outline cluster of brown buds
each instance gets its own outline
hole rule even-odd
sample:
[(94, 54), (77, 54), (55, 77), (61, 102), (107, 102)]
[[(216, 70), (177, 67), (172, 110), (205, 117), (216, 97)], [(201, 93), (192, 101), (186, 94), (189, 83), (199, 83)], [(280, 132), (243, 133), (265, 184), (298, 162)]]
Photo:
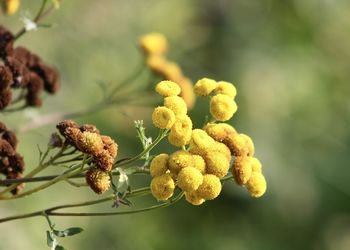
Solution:
[[(6, 126), (0, 121), (0, 173), (6, 176), (6, 179), (17, 179), (21, 178), (24, 171), (24, 164), (23, 157), (16, 152), (17, 142), (17, 138), (14, 132), (8, 130)], [(13, 191), (12, 189), (12, 194), (16, 194), (24, 188), (24, 184), (22, 184), (17, 186)]]
[[(42, 104), (41, 94), (44, 90), (51, 94), (56, 93), (59, 87), (59, 76), (57, 71), (52, 67), (44, 63), (38, 55), (32, 53), (27, 49), (23, 47), (15, 47), (13, 46), (15, 38), (11, 32), (0, 25), (0, 57), (4, 64), (0, 66), (0, 111), (13, 102), (16, 102), (24, 100), (26, 106), (41, 106)], [(22, 89), (19, 95), (15, 100), (12, 95), (12, 89)]]
[(101, 135), (99, 130), (93, 125), (87, 124), (80, 126), (72, 120), (65, 120), (57, 125), (57, 128), (65, 139), (65, 143), (72, 145), (78, 150), (92, 157), (92, 166), (86, 173), (86, 180), (89, 186), (97, 193), (102, 193), (108, 190), (111, 184), (109, 174), (113, 167), (114, 161), (117, 155), (118, 149), (117, 143), (110, 137), (105, 135)]

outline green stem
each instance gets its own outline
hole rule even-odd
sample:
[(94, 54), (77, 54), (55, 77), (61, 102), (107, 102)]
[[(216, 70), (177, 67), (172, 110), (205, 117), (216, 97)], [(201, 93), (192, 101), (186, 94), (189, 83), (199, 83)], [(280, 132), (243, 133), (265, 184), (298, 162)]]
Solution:
[[(1, 197), (2, 200), (8, 200), (20, 198), (27, 196), (46, 188), (60, 181), (65, 180), (70, 177), (83, 171), (83, 166), (90, 161), (92, 160), (90, 159), (88, 160), (82, 160), (84, 161), (80, 164), (73, 167), (64, 173), (65, 174), (60, 175), (53, 179), (41, 185), (26, 192), (25, 192), (15, 195), (7, 197)], [(74, 171), (77, 170), (79, 171)]]
[[(34, 212), (30, 213), (13, 216), (7, 217), (0, 219), (0, 223), (15, 220), (33, 217), (38, 216), (40, 216), (44, 214), (49, 215), (54, 211), (60, 209), (79, 207), (87, 206), (101, 203), (106, 202), (112, 200), (116, 198), (114, 194), (104, 198), (96, 200), (77, 203), (71, 204), (61, 205)], [(149, 187), (145, 188), (142, 188), (134, 190), (126, 195), (128, 196), (126, 197), (133, 198), (131, 197), (141, 196), (149, 193), (150, 191)]]
[(113, 168), (115, 168), (125, 166), (138, 160), (144, 156), (146, 154), (152, 150), (161, 140), (167, 136), (168, 132), (168, 130), (160, 130), (159, 134), (153, 143), (149, 145), (149, 146), (140, 153), (134, 157), (124, 161), (120, 163), (115, 164)]

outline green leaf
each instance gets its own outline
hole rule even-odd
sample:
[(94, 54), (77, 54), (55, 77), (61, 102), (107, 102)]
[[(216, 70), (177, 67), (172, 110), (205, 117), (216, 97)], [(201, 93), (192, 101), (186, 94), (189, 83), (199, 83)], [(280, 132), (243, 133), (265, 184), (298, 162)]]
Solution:
[(53, 236), (51, 231), (46, 231), (47, 237), (47, 244), (50, 248), (54, 249), (57, 245), (57, 241)]
[(56, 236), (61, 237), (65, 237), (74, 235), (79, 233), (83, 231), (83, 229), (78, 227), (73, 227), (62, 231), (58, 230), (53, 230), (53, 232)]
[(55, 250), (66, 250), (63, 246), (59, 245), (58, 244), (55, 248)]

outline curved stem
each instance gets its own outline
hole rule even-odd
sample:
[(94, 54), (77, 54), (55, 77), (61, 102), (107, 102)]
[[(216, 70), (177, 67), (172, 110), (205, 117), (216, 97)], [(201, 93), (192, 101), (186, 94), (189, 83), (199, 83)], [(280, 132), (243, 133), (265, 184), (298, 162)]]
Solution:
[[(79, 207), (87, 206), (101, 203), (106, 202), (112, 200), (116, 198), (114, 194), (107, 197), (101, 199), (83, 202), (70, 204), (56, 206), (42, 210), (30, 213), (13, 216), (7, 217), (0, 219), (0, 223), (6, 222), (9, 221), (38, 216), (45, 214), (51, 215), (49, 214), (53, 212), (54, 211), (60, 209)], [(141, 196), (149, 193), (150, 190), (148, 186), (147, 188), (142, 188), (134, 190), (129, 193), (128, 193), (126, 197), (130, 198), (138, 196)]]
[(140, 153), (134, 157), (129, 159), (129, 160), (124, 161), (121, 163), (117, 163), (113, 166), (113, 170), (115, 168), (124, 166), (129, 164), (133, 162), (138, 160), (147, 153), (151, 151), (161, 140), (167, 136), (168, 132), (168, 130), (160, 130), (159, 134), (153, 143), (151, 144), (145, 149)]
[[(7, 197), (1, 197), (0, 199), (3, 200), (7, 200), (21, 198), (29, 195), (39, 191), (48, 187), (58, 182), (66, 179), (74, 175), (83, 171), (83, 166), (90, 161), (92, 160), (90, 159), (86, 160), (82, 160), (84, 161), (80, 164), (73, 167), (66, 172), (64, 174), (60, 175), (44, 184), (41, 185), (26, 192), (25, 192), (15, 195)], [(74, 171), (77, 170), (79, 171)]]

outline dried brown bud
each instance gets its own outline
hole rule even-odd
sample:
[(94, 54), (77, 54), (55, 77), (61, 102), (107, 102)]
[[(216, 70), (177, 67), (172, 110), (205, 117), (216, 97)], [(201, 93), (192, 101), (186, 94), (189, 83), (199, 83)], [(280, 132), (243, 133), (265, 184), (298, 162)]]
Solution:
[(5, 89), (9, 87), (13, 82), (13, 78), (12, 73), (9, 67), (3, 66), (5, 65), (0, 65), (0, 91), (1, 89)]
[(6, 64), (10, 69), (13, 75), (13, 78), (14, 82), (13, 87), (25, 87), (29, 81), (30, 79), (30, 72), (29, 70), (23, 62), (14, 57), (7, 57), (5, 62)]
[(79, 128), (78, 124), (72, 120), (65, 120), (56, 125), (56, 127), (59, 131), (62, 134), (60, 135), (66, 136), (66, 129), (71, 127), (75, 128)]
[(52, 133), (49, 141), (49, 146), (52, 147), (61, 147), (63, 146), (63, 142), (61, 138), (58, 134), (59, 133)]
[(13, 148), (10, 143), (3, 139), (0, 139), (0, 156), (14, 156), (15, 154), (15, 150)]
[(25, 167), (24, 161), (22, 156), (17, 153), (13, 156), (8, 157), (9, 162), (9, 166), (11, 167), (13, 172), (19, 173), (23, 173), (24, 171), (24, 165)]
[(111, 184), (110, 177), (108, 173), (99, 169), (95, 168), (91, 168), (86, 172), (86, 176), (85, 176), (87, 184), (88, 184), (95, 193), (100, 194), (101, 194), (108, 190)]
[(96, 165), (97, 166), (101, 169), (108, 172), (112, 170), (114, 162), (114, 158), (111, 156), (107, 150), (103, 150), (99, 155), (94, 158), (94, 161)]
[(58, 91), (59, 87), (59, 76), (57, 70), (55, 69), (54, 68), (42, 63), (37, 63), (39, 64), (32, 68), (32, 70), (38, 74), (44, 81), (45, 90), (50, 93), (55, 93)]
[(1, 110), (8, 106), (9, 104), (12, 100), (12, 93), (10, 88), (5, 88), (7, 89), (0, 89), (0, 110)]
[(117, 144), (111, 137), (107, 136), (101, 136), (102, 140), (104, 144), (104, 149), (107, 150), (112, 158), (115, 159), (117, 155), (118, 151), (118, 146)]
[(13, 148), (14, 149), (16, 149), (18, 142), (16, 135), (14, 132), (7, 130), (3, 133), (2, 138), (2, 139), (6, 140)]
[(28, 106), (41, 106), (42, 104), (42, 100), (40, 97), (41, 92), (43, 91), (44, 83), (43, 81), (36, 73), (32, 72), (30, 74), (30, 80), (27, 87), (28, 91), (26, 95), (26, 102)]
[(3, 59), (12, 54), (13, 52), (13, 41), (14, 37), (12, 33), (8, 30), (2, 26), (0, 26), (0, 57)]

